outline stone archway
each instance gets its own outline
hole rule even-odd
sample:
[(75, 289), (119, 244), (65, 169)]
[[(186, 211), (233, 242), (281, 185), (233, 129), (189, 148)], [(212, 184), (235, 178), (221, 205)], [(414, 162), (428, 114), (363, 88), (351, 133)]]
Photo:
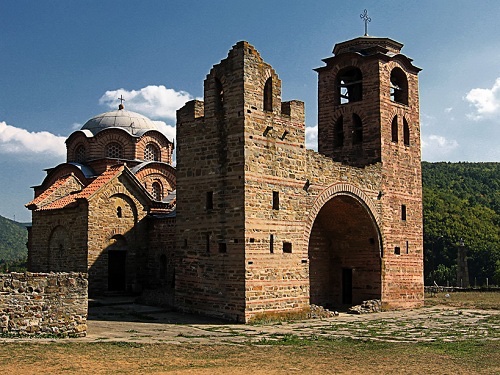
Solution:
[(353, 187), (347, 189), (338, 186), (328, 189), (318, 198), (316, 208), (311, 213), (311, 224), (308, 243), (310, 291), (310, 303), (330, 308), (345, 305), (359, 304), (364, 300), (381, 298), (382, 263), (381, 259), (382, 253), (380, 233), (375, 216), (365, 200), (361, 198), (362, 192), (353, 193)]

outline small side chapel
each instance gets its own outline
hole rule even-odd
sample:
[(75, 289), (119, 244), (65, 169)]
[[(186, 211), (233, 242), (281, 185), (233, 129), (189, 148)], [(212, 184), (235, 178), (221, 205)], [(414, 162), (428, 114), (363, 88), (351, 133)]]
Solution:
[[(170, 266), (167, 259), (171, 258), (168, 249), (160, 250), (150, 242), (150, 232), (155, 230), (154, 218), (162, 217), (165, 222), (175, 217), (175, 169), (172, 165), (173, 143), (162, 134), (151, 120), (139, 114), (126, 110), (121, 103), (117, 110), (101, 114), (87, 121), (80, 130), (73, 132), (66, 141), (67, 151), (67, 162), (47, 170), (47, 175), (41, 185), (35, 187), (35, 198), (26, 205), (32, 212), (32, 225), (29, 238), (28, 266), (30, 271), (71, 271), (89, 273), (89, 294), (97, 294), (110, 291), (138, 291), (147, 279), (151, 283), (166, 283), (165, 276)], [(156, 259), (151, 263), (147, 263), (150, 258)]]

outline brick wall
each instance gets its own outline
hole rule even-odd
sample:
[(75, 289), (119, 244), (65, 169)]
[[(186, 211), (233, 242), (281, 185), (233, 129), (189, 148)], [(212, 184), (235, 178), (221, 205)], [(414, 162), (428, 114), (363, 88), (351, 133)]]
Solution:
[(86, 273), (28, 273), (20, 273), (0, 274), (0, 334), (25, 336), (26, 335), (86, 336), (87, 328), (87, 314), (88, 308), (87, 289), (88, 285)]

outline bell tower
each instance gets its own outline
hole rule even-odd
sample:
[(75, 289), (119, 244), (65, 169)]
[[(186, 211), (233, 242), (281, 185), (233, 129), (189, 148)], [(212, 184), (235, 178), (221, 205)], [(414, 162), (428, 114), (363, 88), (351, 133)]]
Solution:
[(419, 102), (418, 93), (418, 74), (421, 69), (412, 65), (412, 60), (400, 53), (402, 44), (388, 38), (379, 38), (366, 36), (336, 44), (333, 51), (334, 56), (324, 59), (326, 66), (316, 69), (319, 75), (318, 84), (318, 124), (319, 152), (345, 164), (361, 167), (378, 162), (384, 162), (384, 158), (392, 158), (396, 150), (404, 151), (412, 156), (420, 158)]
[[(367, 35), (336, 44), (333, 50), (334, 56), (324, 59), (326, 66), (318, 68), (318, 126), (319, 152), (345, 165), (361, 168), (376, 164), (380, 167), (381, 183), (377, 199), (382, 213), (383, 223), (380, 229), (383, 240), (383, 279), (382, 292), (386, 307), (390, 307), (393, 301), (401, 298), (402, 291), (416, 296), (422, 294), (423, 272), (421, 156), (419, 114), (418, 74), (421, 69), (413, 65), (411, 59), (401, 53), (402, 44), (389, 38), (371, 37)], [(396, 274), (406, 274), (405, 278), (397, 277)]]

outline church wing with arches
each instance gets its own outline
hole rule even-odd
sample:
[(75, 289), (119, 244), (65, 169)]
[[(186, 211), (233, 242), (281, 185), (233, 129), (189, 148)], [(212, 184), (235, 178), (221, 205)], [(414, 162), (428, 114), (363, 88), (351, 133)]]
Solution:
[(130, 292), (154, 295), (181, 311), (195, 312), (246, 323), (260, 315), (305, 311), (312, 304), (337, 309), (377, 298), (385, 309), (420, 307), (423, 303), (422, 197), (418, 81), (419, 69), (401, 51), (403, 45), (391, 39), (363, 36), (334, 45), (333, 56), (323, 59), (324, 65), (318, 69), (318, 152), (305, 149), (304, 103), (296, 100), (282, 102), (280, 76), (248, 42), (237, 42), (223, 60), (211, 68), (204, 82), (204, 100), (192, 100), (177, 111), (176, 167), (172, 165), (173, 143), (160, 133), (151, 120), (123, 108), (96, 116), (67, 138), (67, 162), (49, 170), (44, 182), (35, 189), (35, 199), (27, 205), (33, 212), (33, 225), (30, 232), (29, 268), (33, 271), (72, 271), (89, 272), (89, 293)]

